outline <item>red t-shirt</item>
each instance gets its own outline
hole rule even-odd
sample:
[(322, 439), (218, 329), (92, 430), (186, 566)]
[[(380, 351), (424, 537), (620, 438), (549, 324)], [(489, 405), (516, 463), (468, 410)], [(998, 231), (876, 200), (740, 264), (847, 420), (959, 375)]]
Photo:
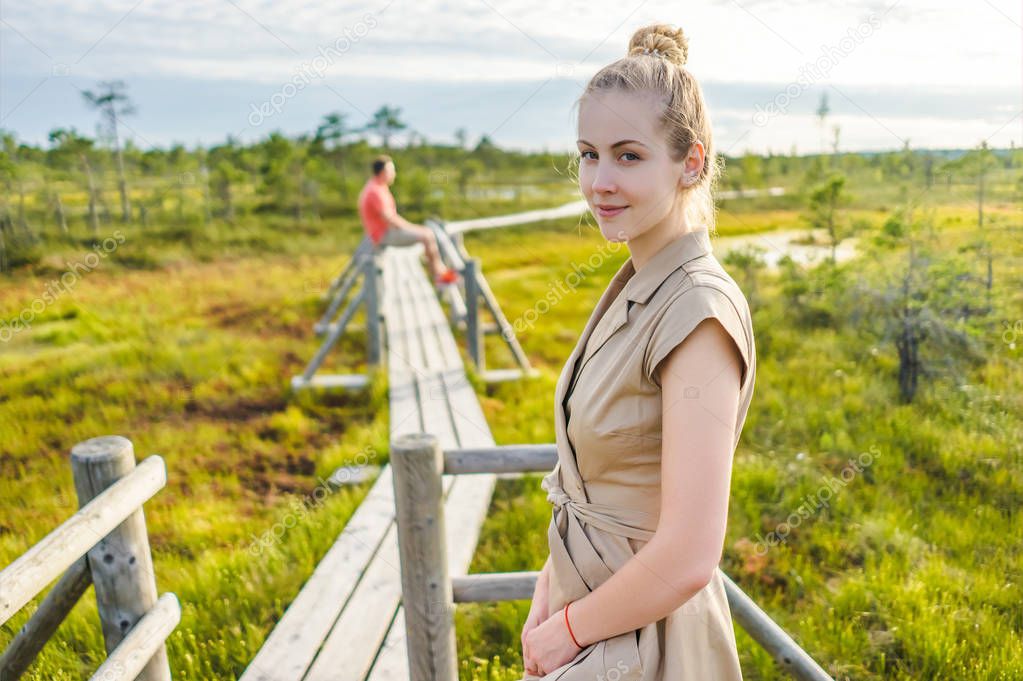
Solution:
[(386, 182), (374, 176), (369, 179), (361, 191), (358, 200), (358, 208), (365, 232), (374, 244), (379, 244), (389, 225), (385, 215), (394, 213), (396, 206), (395, 201)]

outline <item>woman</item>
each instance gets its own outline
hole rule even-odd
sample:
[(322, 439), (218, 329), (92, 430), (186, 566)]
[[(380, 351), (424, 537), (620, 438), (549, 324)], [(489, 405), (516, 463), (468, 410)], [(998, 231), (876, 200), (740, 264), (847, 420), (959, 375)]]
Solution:
[(681, 30), (659, 24), (636, 31), (626, 56), (595, 74), (579, 101), (579, 183), (605, 239), (627, 243), (630, 253), (602, 296), (557, 382), (555, 418), (559, 462), (541, 483), (554, 507), (548, 534), (550, 554), (538, 580), (522, 639), (526, 679), (608, 681), (727, 681), (741, 677), (729, 609), (718, 565), (725, 534), (732, 457), (751, 399), (755, 375), (755, 349), (749, 308), (741, 291), (712, 254), (709, 235), (715, 215), (710, 191), (718, 170), (706, 106), (699, 83), (684, 69), (688, 43)]

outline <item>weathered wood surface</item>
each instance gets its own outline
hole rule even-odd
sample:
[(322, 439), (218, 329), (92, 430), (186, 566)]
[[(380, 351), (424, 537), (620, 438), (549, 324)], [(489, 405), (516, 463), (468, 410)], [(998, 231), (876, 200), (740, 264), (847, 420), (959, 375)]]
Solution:
[[(241, 681), (382, 680), (408, 677), (404, 624), (392, 468), (386, 465), (337, 540), (281, 618), (242, 676)], [(381, 254), (380, 300), (384, 324), (389, 382), (390, 437), (392, 442), (405, 433), (432, 432), (445, 449), (493, 447), (493, 438), (436, 295), (419, 262), (420, 248), (385, 248)], [(495, 475), (483, 474), (468, 477), (442, 476), (446, 515), (461, 519), (445, 529), (449, 574), (465, 575), (493, 490)]]
[(164, 647), (164, 642), (180, 621), (180, 606), (175, 594), (165, 592), (156, 603), (134, 626), (90, 679), (90, 681), (127, 681), (151, 678), (147, 675), (153, 659)]
[[(534, 210), (501, 216), (454, 221), (444, 223), (444, 227), (449, 234), (454, 235), (468, 231), (520, 225), (549, 220), (582, 215), (588, 208), (585, 200), (576, 200), (554, 208)], [(747, 198), (761, 196), (779, 196), (785, 193), (784, 187), (772, 187), (764, 189), (748, 189), (743, 191), (727, 190), (715, 192), (714, 197), (718, 199), (724, 199)]]
[(442, 481), (443, 467), (443, 453), (435, 435), (421, 434), (406, 434), (393, 442), (392, 451), (401, 573), (401, 591), (405, 619), (410, 681), (457, 681), (457, 658), (454, 627), (454, 604), (447, 567), (446, 530)]
[(14, 681), (25, 671), (91, 584), (91, 579), (88, 567), (87, 558), (83, 556), (73, 563), (47, 595), (0, 656), (0, 681)]
[[(157, 605), (158, 595), (143, 509), (140, 504), (114, 529), (101, 538), (87, 553), (107, 654), (112, 655), (136, 624)], [(76, 445), (71, 450), (71, 463), (75, 487), (80, 504), (87, 504), (132, 475), (137, 470), (131, 441), (121, 436), (96, 437)], [(131, 678), (138, 677), (139, 681), (170, 681), (171, 677), (167, 655), (161, 639), (154, 645), (146, 647), (143, 663)], [(118, 664), (125, 666), (138, 658), (134, 655)], [(164, 597), (173, 600), (175, 610), (178, 604), (172, 593)]]
[(141, 463), (126, 477), (100, 494), (83, 508), (0, 572), (0, 625), (7, 620), (103, 538), (134, 514), (136, 510), (166, 484), (166, 469), (162, 457), (152, 455)]

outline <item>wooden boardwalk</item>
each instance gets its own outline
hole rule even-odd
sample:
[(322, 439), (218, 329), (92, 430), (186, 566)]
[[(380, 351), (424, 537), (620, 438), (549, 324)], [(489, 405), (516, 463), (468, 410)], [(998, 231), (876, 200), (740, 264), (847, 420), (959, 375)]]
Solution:
[[(423, 250), (419, 246), (385, 249), (367, 270), (382, 291), (378, 299), (374, 282), (366, 298), (377, 299), (385, 331), (389, 384), (390, 440), (402, 484), (401, 529), (397, 526), (393, 470), (385, 465), (362, 504), (282, 617), (241, 678), (245, 681), (377, 681), (415, 679), (458, 679), (452, 615), (455, 602), (529, 599), (539, 573), (522, 572), (466, 575), (499, 473), (548, 471), (556, 462), (555, 445), (496, 446), (464, 367), (441, 304), (418, 261)], [(725, 584), (733, 617), (775, 660), (781, 669), (800, 681), (831, 681), (831, 677), (787, 633), (725, 576)], [(578, 202), (550, 210), (446, 225), (453, 233), (549, 219), (581, 210)], [(486, 296), (499, 327), (508, 326), (481, 276), (475, 279), (476, 262), (466, 263), (468, 310), (467, 329), (480, 328), (473, 312), (478, 293)], [(338, 294), (321, 325), (333, 334), (295, 386), (317, 385), (313, 373), (345, 324), (329, 322), (343, 300)], [(406, 591), (413, 637), (406, 643), (400, 554), (418, 568), (406, 574)], [(471, 332), (472, 360), (482, 369), (482, 340)], [(523, 367), (518, 376), (531, 373), (521, 348), (509, 343)], [(339, 385), (366, 383), (342, 375), (331, 379)], [(409, 665), (407, 644), (415, 650), (415, 665)], [(369, 317), (367, 328), (377, 328), (377, 316)], [(419, 433), (430, 434), (424, 438), (401, 437)]]
[[(377, 681), (408, 678), (393, 486), (390, 466), (384, 466), (367, 496), (282, 617), (240, 679), (244, 681)], [(444, 449), (491, 446), (495, 444), (474, 391), (465, 374), (463, 362), (437, 296), (419, 262), (421, 247), (386, 248), (381, 255), (382, 300), (381, 309), (386, 332), (391, 440), (408, 433), (427, 432), (436, 436)], [(452, 576), (466, 573), (494, 490), (495, 475), (444, 476), (446, 514), (457, 521), (447, 525), (448, 560)]]

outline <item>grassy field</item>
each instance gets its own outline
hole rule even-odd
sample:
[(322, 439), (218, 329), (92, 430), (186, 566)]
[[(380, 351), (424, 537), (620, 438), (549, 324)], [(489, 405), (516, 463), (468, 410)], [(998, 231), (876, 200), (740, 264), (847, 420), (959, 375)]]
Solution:
[[(99, 434), (119, 433), (133, 440), (138, 459), (158, 452), (168, 461), (169, 485), (145, 507), (160, 591), (176, 591), (183, 605), (182, 623), (168, 641), (175, 679), (233, 679), (239, 674), (360, 501), (367, 485), (332, 494), (318, 505), (304, 503), (338, 466), (387, 461), (386, 381), (379, 372), (365, 395), (294, 395), (286, 386), (317, 348), (310, 326), (320, 312), (319, 293), (345, 260), (360, 232), (350, 217), (326, 218), (313, 227), (295, 228), (288, 220), (262, 216), (236, 227), (170, 228), (159, 238), (127, 230), (124, 245), (33, 318), (31, 327), (13, 335), (0, 354), (0, 564), (7, 564), (76, 509), (67, 454), (74, 443)], [(844, 308), (857, 283), (878, 281), (899, 267), (905, 255), (899, 248), (878, 248), (830, 273), (759, 274), (754, 312), (759, 368), (754, 399), (735, 461), (724, 569), (837, 677), (845, 679), (1010, 679), (1023, 677), (1021, 554), (1023, 338), (1008, 340), (1023, 314), (1023, 225), (1013, 204), (995, 202), (987, 210), (996, 261), (991, 313), (971, 330), (984, 360), (928, 377), (913, 404), (899, 403), (894, 345), (867, 332)], [(553, 442), (553, 384), (597, 297), (628, 253), (621, 248), (520, 336), (539, 378), (480, 389), (480, 400), (498, 443)], [(466, 236), (509, 319), (520, 319), (556, 279), (606, 246), (591, 226), (569, 220)], [(472, 571), (539, 569), (546, 555), (545, 527), (551, 513), (535, 475), (500, 484)], [(518, 637), (528, 603), (458, 607), (458, 639), (464, 679), (518, 679)], [(104, 658), (92, 593), (80, 602), (25, 679), (82, 679)], [(10, 319), (29, 306), (83, 249), (72, 245), (45, 254), (0, 287), (0, 318)], [(771, 208), (761, 200), (728, 202), (719, 217), (722, 234), (800, 226), (799, 209), (786, 199)], [(936, 206), (933, 251), (950, 254), (976, 237), (976, 211), (962, 191)], [(757, 537), (768, 536), (854, 457), (871, 451), (873, 461), (768, 551), (758, 551)], [(874, 201), (862, 196), (848, 213), (877, 233), (899, 198), (894, 191)], [(781, 679), (769, 657), (739, 631), (744, 674), (751, 679)], [(347, 372), (361, 369), (363, 338), (355, 331), (328, 361)], [(0, 645), (8, 642), (32, 609), (31, 605), (0, 630)], [(511, 364), (505, 350), (488, 337), (488, 365)], [(292, 526), (278, 539), (263, 543), (268, 530), (290, 518)], [(797, 283), (818, 296), (795, 305), (790, 293)], [(966, 250), (959, 258), (979, 272), (976, 256)], [(808, 324), (804, 306), (813, 304), (820, 322)]]

